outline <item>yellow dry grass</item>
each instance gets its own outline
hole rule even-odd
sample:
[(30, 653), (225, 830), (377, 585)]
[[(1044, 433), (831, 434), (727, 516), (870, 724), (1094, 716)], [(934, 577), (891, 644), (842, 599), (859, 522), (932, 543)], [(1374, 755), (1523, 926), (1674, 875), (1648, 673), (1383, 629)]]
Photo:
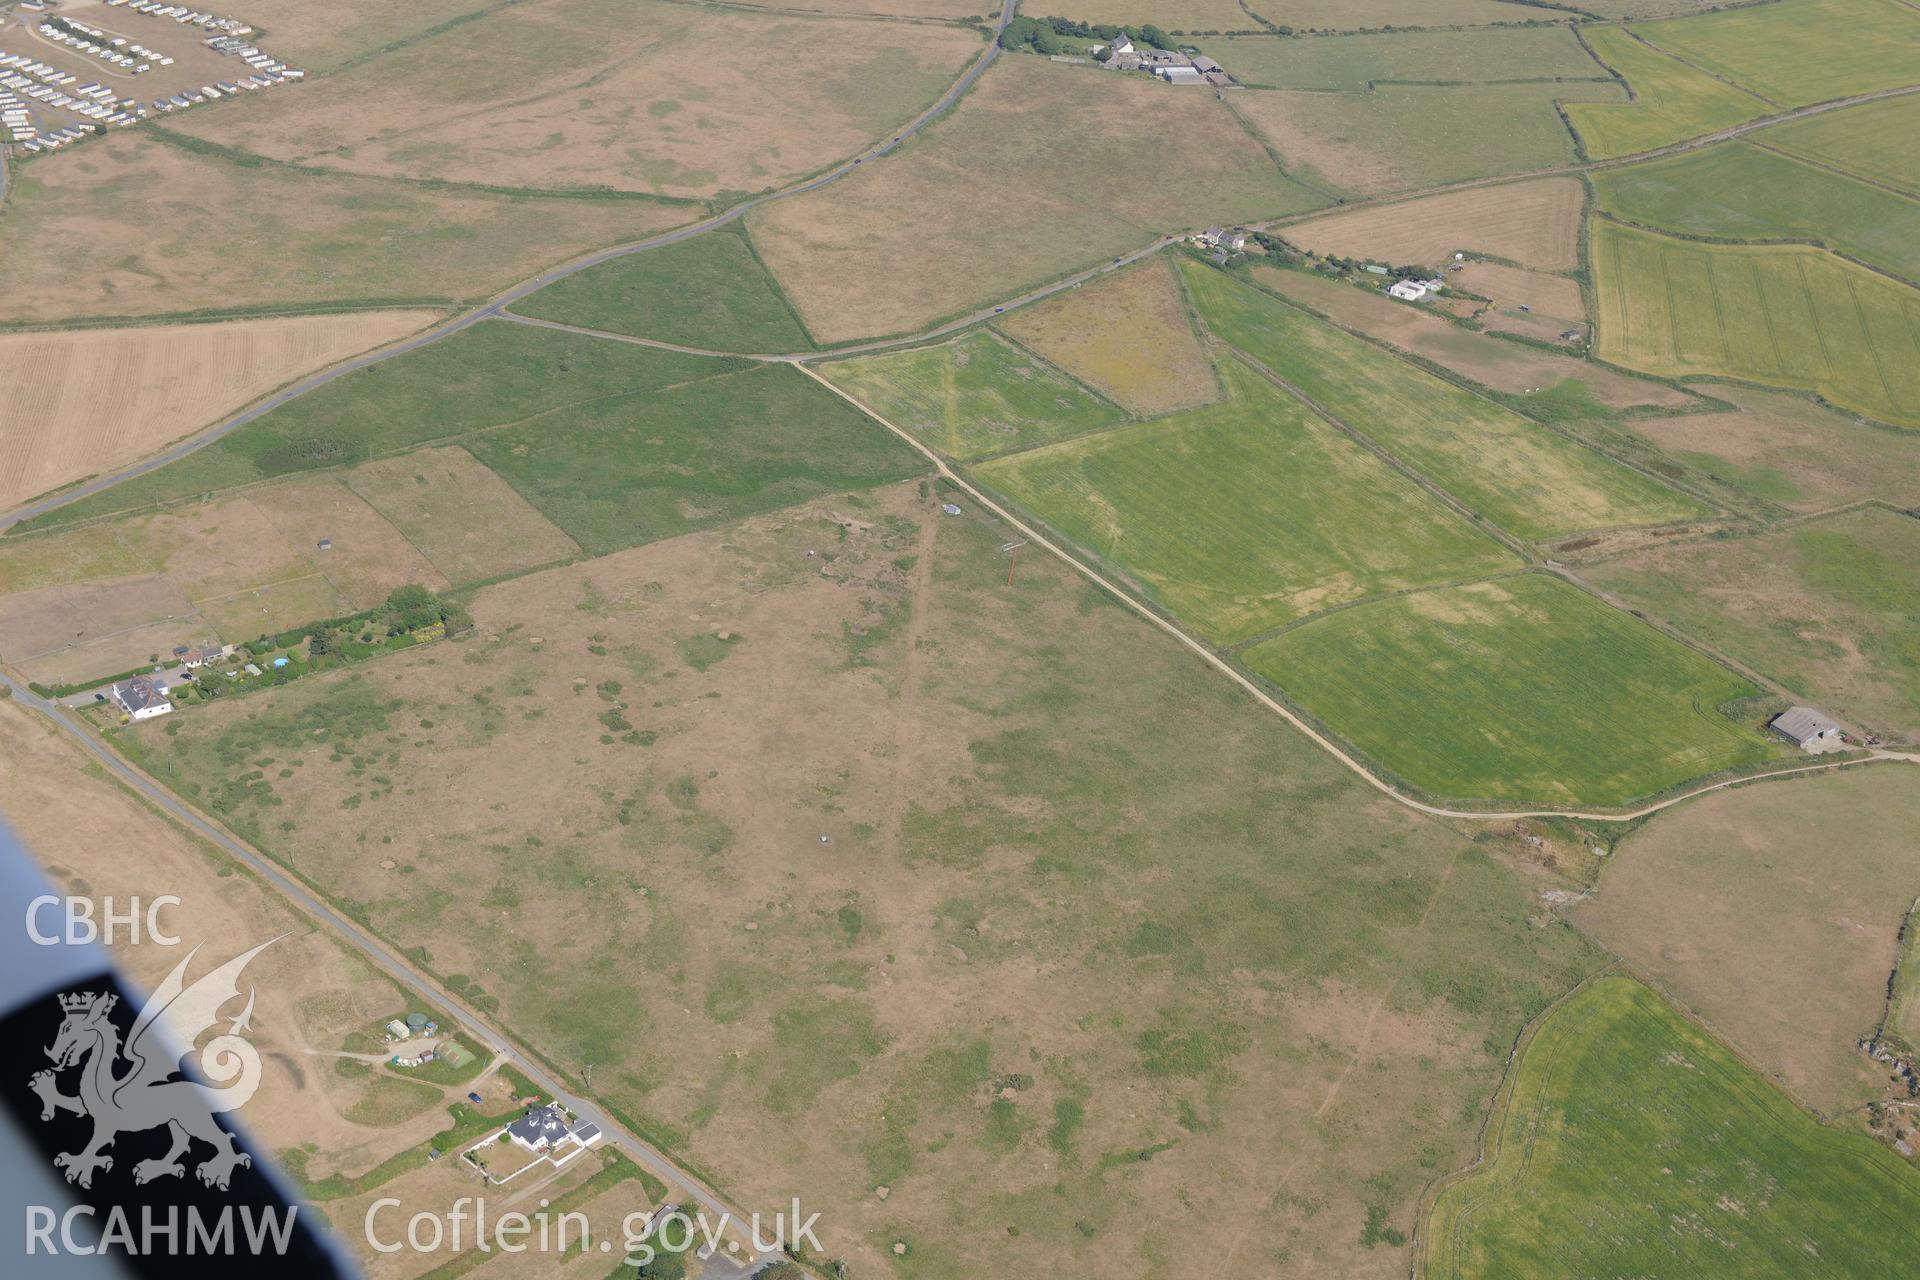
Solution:
[[(1248, 14), (1237, 0), (1052, 0), (1033, 12), (1060, 16), (1088, 23), (1136, 26), (1153, 23), (1168, 31), (1179, 30), (1190, 32), (1261, 30), (1263, 26)], [(981, 0), (982, 6), (987, 6), (990, 0)]]
[(197, 429), (208, 426), (260, 396), (303, 375), (418, 330), (436, 318), (434, 312), (410, 310), (198, 324), (0, 335), (0, 509), (81, 479), (126, 465)]
[(1585, 197), (1580, 182), (1574, 178), (1555, 177), (1455, 192), (1315, 219), (1292, 226), (1282, 233), (1288, 241), (1315, 253), (1383, 259), (1399, 263), (1436, 263), (1458, 251), (1497, 256), (1549, 271), (1569, 270), (1577, 265), (1578, 230)]
[(458, 446), (424, 450), (359, 466), (345, 475), (346, 484), (397, 527), (446, 578), (455, 583), (478, 581), (576, 556), (580, 548), (491, 470)]
[(1193, 331), (1179, 287), (1164, 259), (1160, 258), (1006, 316), (999, 327), (1039, 354), (1094, 387), (1137, 416), (1151, 416), (1216, 402), (1222, 393), (1212, 365)]
[[(447, 590), (451, 583), (390, 522), (332, 476), (315, 478), (307, 477), (262, 486), (248, 491), (249, 500), (292, 546), (313, 550), (314, 558), (350, 610), (363, 610), (380, 602), (396, 587), (417, 583), (435, 591)], [(324, 553), (317, 549), (322, 538), (331, 544)]]
[(698, 216), (693, 206), (638, 199), (541, 198), (430, 188), (404, 182), (234, 162), (163, 143), (143, 129), (96, 140), (81, 151), (16, 168), (0, 250), (0, 290), (10, 319), (38, 321), (99, 316), (140, 316), (220, 308), (292, 308), (298, 304), (350, 300), (456, 300), (483, 297), (591, 249), (632, 241)]
[(386, 0), (334, 0), (322, 5), (309, 0), (248, 0), (242, 12), (245, 20), (259, 28), (258, 43), (276, 56), (311, 70), (327, 70), (350, 58), (362, 57), (396, 43), (411, 41), (445, 23), (496, 8), (513, 0), (407, 0), (402, 4)]
[(1449, 285), (1489, 298), (1497, 309), (1503, 310), (1525, 306), (1535, 313), (1558, 320), (1580, 322), (1585, 320), (1585, 308), (1579, 284), (1570, 278), (1489, 262), (1473, 262), (1465, 265), (1461, 271), (1448, 275)]
[(748, 217), (753, 239), (816, 338), (828, 343), (922, 329), (931, 322), (1141, 247), (1167, 231), (1280, 216), (1326, 202), (1289, 179), (1213, 95), (1086, 67), (1063, 66), (1030, 56), (1000, 58), (959, 106), (896, 153), (823, 190), (760, 208)]
[(876, 142), (931, 104), (984, 46), (980, 32), (955, 25), (880, 21), (633, 0), (544, 0), (508, 7), (303, 87), (297, 111), (268, 94), (177, 122), (180, 132), (274, 157), (354, 173), (541, 189), (599, 188), (693, 198), (782, 186)]

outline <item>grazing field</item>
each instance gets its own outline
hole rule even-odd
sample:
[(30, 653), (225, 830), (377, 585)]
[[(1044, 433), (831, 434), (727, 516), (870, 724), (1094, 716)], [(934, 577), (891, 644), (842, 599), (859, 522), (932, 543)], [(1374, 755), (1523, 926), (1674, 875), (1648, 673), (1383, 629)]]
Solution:
[(1552, 576), (1530, 575), (1406, 595), (1330, 614), (1257, 645), (1243, 654), (1246, 664), (1394, 774), (1430, 794), (1451, 799), (1610, 806), (1627, 804), (1690, 780), (1766, 759), (1774, 752), (1758, 734), (1716, 710), (1758, 691), (1738, 675)]
[[(1170, 1280), (1198, 1280), (1236, 1262), (1281, 1277), (1404, 1278), (1416, 1198), (1436, 1171), (1465, 1163), (1512, 1037), (1549, 1000), (1605, 960), (1573, 930), (1537, 927), (1538, 895), (1485, 844), (1391, 803), (1050, 556), (1023, 556), (1011, 588), (999, 547), (1012, 532), (974, 510), (949, 518), (913, 484), (849, 495), (488, 587), (473, 595), (474, 635), (187, 711), (114, 739), (314, 883), (496, 1015), (571, 1079), (591, 1063), (595, 1097), (711, 1177), (733, 1200), (769, 1213), (798, 1193), (821, 1212), (822, 1252), (861, 1276), (1043, 1275), (1077, 1266), (1093, 1249), (1147, 1261)], [(1166, 1238), (1162, 1208), (1181, 1196), (1226, 1242), (1206, 1252)], [(265, 776), (229, 791), (224, 779), (259, 767)], [(1312, 1212), (1273, 1211), (1311, 1193)]]
[(1867, 184), (1834, 175), (1749, 144), (1733, 142), (1662, 160), (1594, 174), (1597, 207), (1624, 220), (1690, 236), (1742, 240), (1808, 240), (1911, 281), (1920, 280), (1920, 203)]
[(1654, 49), (1621, 27), (1592, 27), (1582, 33), (1597, 57), (1627, 80), (1634, 93), (1633, 102), (1569, 102), (1564, 110), (1590, 159), (1608, 159), (1663, 147), (1743, 122), (1772, 111), (1769, 104)]
[(439, 189), (373, 178), (306, 172), (271, 164), (245, 164), (165, 143), (150, 128), (98, 140), (82, 154), (16, 171), (9, 189), (8, 235), (0, 239), (0, 287), (11, 319), (40, 321), (99, 316), (141, 316), (216, 308), (280, 308), (324, 302), (475, 300), (591, 249), (638, 239), (697, 217), (697, 207), (639, 199), (580, 200)]
[(1524, 306), (1544, 319), (1579, 325), (1587, 320), (1579, 282), (1567, 277), (1495, 263), (1474, 261), (1461, 265), (1461, 270), (1446, 277), (1449, 285), (1490, 299), (1495, 309), (1515, 309)]
[(182, 946), (128, 945), (124, 928), (115, 934), (114, 961), (133, 983), (148, 990), (158, 985), (190, 946), (205, 947), (190, 972), (195, 976), (256, 944), (278, 939), (249, 964), (243, 980), (257, 992), (257, 1007), (246, 1037), (261, 1050), (262, 1079), (245, 1124), (269, 1152), (299, 1148), (310, 1171), (360, 1173), (423, 1142), (449, 1122), (437, 1088), (420, 1114), (377, 1125), (351, 1120), (377, 1077), (334, 1071), (331, 1055), (413, 1005), (406, 994), (214, 847), (197, 839), (106, 777), (84, 751), (42, 719), (11, 702), (0, 702), (0, 813), (33, 855), (58, 893), (123, 904), (169, 894), (178, 899), (160, 915)]
[(1262, 285), (1344, 324), (1503, 393), (1518, 394), (1538, 388), (1555, 395), (1591, 399), (1607, 409), (1650, 407), (1676, 409), (1695, 403), (1692, 395), (1661, 383), (1631, 377), (1591, 362), (1488, 336), (1456, 325), (1429, 311), (1394, 301), (1375, 288), (1364, 289), (1315, 273), (1256, 266), (1252, 275)]
[[(1555, 108), (1555, 101), (1621, 101), (1625, 93), (1612, 81), (1446, 86), (1388, 84), (1366, 93), (1258, 90), (1231, 96), (1232, 105), (1282, 156), (1298, 177), (1353, 194), (1380, 195), (1468, 179), (1531, 171), (1573, 163), (1574, 142)], [(1499, 119), (1501, 128), (1487, 129), (1487, 119)]]
[(417, 584), (442, 592), (452, 583), (397, 527), (347, 487), (361, 472), (350, 472), (340, 476), (298, 477), (252, 488), (245, 495), (279, 534), (295, 547), (316, 549), (323, 538), (331, 545), (314, 560), (352, 611), (373, 608), (399, 586)]
[[(1271, 24), (1299, 31), (1336, 31), (1393, 28), (1484, 25), (1531, 20), (1534, 15), (1521, 5), (1493, 0), (1248, 0), (1247, 7)], [(1123, 10), (1140, 3), (1154, 3), (1163, 10), (1172, 6), (1170, 0), (1058, 0), (1054, 8), (1064, 4), (1070, 13), (1108, 9)], [(1221, 30), (1257, 30), (1258, 24), (1247, 22), (1238, 27), (1224, 26)]]
[(790, 366), (772, 365), (627, 400), (576, 405), (561, 412), (471, 438), (466, 446), (592, 555), (676, 535), (841, 490), (909, 476), (927, 469), (924, 459), (842, 399)]
[(1543, 539), (1589, 529), (1674, 522), (1706, 514), (1701, 504), (1492, 402), (1445, 381), (1285, 303), (1200, 264), (1187, 261), (1182, 268), (1200, 312), (1214, 333), (1257, 359), (1352, 428), (1381, 445), (1482, 516), (1522, 539)]
[(261, 30), (266, 47), (295, 64), (317, 71), (329, 71), (347, 61), (369, 58), (388, 46), (410, 43), (447, 24), (459, 24), (501, 6), (504, 0), (412, 0), (400, 7), (383, 0), (343, 0), (319, 9), (306, 0), (248, 0), (245, 19)]
[(424, 327), (435, 318), (432, 312), (403, 311), (243, 321), (221, 324), (0, 335), (0, 403), (6, 406), (0, 439), (0, 509), (63, 485), (131, 463), (176, 439), (211, 424), (254, 399), (302, 375)]
[(576, 405), (604, 404), (743, 369), (745, 362), (692, 356), (502, 321), (488, 321), (410, 353), (355, 372), (288, 403), (179, 461), (28, 522), (38, 529), (196, 496), (301, 471), (338, 466), (512, 423), (532, 421)]
[(877, 141), (933, 103), (983, 46), (980, 33), (947, 24), (884, 22), (635, 0), (545, 0), (495, 8), (474, 20), (301, 87), (297, 110), (281, 102), (248, 100), (178, 123), (182, 133), (278, 159), (362, 174), (536, 189), (599, 189), (696, 199), (783, 186)]
[(1665, 376), (1723, 375), (1816, 392), (1835, 404), (1892, 423), (1920, 426), (1920, 293), (1815, 248), (1799, 246), (1758, 247), (1687, 242), (1596, 219), (1592, 237), (1593, 270), (1598, 300), (1598, 353), (1617, 364)]
[(1500, 186), (1445, 193), (1379, 207), (1367, 207), (1291, 225), (1281, 233), (1288, 241), (1313, 253), (1382, 260), (1400, 264), (1436, 264), (1460, 251), (1495, 256), (1547, 271), (1571, 270), (1578, 265), (1578, 238), (1585, 200), (1584, 189), (1576, 177), (1547, 177)]
[(1859, 422), (1794, 395), (1739, 387), (1715, 386), (1712, 394), (1737, 406), (1736, 412), (1632, 420), (1632, 430), (1682, 462), (1713, 475), (1760, 499), (1805, 514), (1871, 498), (1909, 507), (1920, 507), (1920, 435)]
[(1752, 136), (1756, 141), (1920, 196), (1920, 95), (1906, 95), (1838, 111), (1827, 112), (1767, 128)]
[(1295, 401), (1236, 363), (1223, 367), (1230, 395), (1227, 403), (991, 461), (975, 473), (1133, 579), (1143, 592), (1208, 640), (1229, 645), (1305, 615), (1370, 595), (1515, 567), (1517, 558)]
[[(1032, 57), (1006, 57), (989, 69), (962, 104), (893, 154), (822, 190), (757, 209), (747, 219), (755, 243), (817, 340), (828, 343), (923, 329), (940, 319), (1141, 247), (1167, 231), (1272, 217), (1316, 207), (1327, 200), (1286, 177), (1213, 95)], [(1143, 180), (1142, 175), (1177, 170), (1178, 182)]]
[[(7, 607), (0, 623), (0, 660), (18, 664), (51, 651), (107, 640), (164, 617), (186, 617), (194, 611), (177, 584), (160, 575), (109, 579), (103, 582), (50, 585), (1, 597)], [(139, 649), (130, 660), (106, 669), (111, 675), (141, 664), (151, 649)]]
[(1749, 539), (1657, 548), (1585, 569), (1595, 584), (1784, 685), (1798, 697), (1855, 726), (1907, 742), (1920, 741), (1920, 537), (1920, 521), (1875, 507)]
[(1008, 334), (1137, 415), (1150, 416), (1218, 401), (1222, 390), (1211, 359), (1200, 346), (1179, 285), (1164, 255), (1127, 270), (1014, 312), (997, 323)]
[(575, 556), (580, 548), (494, 474), (463, 449), (443, 446), (364, 464), (343, 475), (344, 483), (404, 534), (444, 578), (456, 584), (484, 580)]
[(627, 255), (557, 281), (512, 306), (518, 314), (708, 350), (769, 354), (810, 350), (814, 344), (776, 284), (756, 258), (737, 225), (647, 252)]
[(1424, 1274), (1439, 1280), (1480, 1276), (1621, 1275), (1667, 1280), (1735, 1272), (1744, 1276), (1867, 1275), (1899, 1270), (1911, 1249), (1911, 1223), (1920, 1206), (1920, 1174), (1893, 1152), (1863, 1135), (1825, 1129), (1645, 987), (1625, 977), (1608, 977), (1576, 994), (1541, 1025), (1519, 1060), (1488, 1137), (1488, 1162), (1442, 1192), (1434, 1205), (1424, 1253)]
[(1902, 0), (1780, 0), (1774, 3), (1672, 20), (1635, 29), (1659, 47), (1775, 103), (1792, 107), (1920, 82), (1920, 12)]
[(1122, 411), (985, 329), (939, 345), (825, 364), (819, 372), (896, 425), (920, 435), (926, 443), (951, 457), (965, 459), (1033, 445), (1115, 424), (1126, 416)]
[(1885, 1072), (1859, 1052), (1856, 1041), (1873, 1033), (1881, 1015), (1902, 916), (1914, 900), (1916, 862), (1909, 834), (1920, 820), (1920, 793), (1911, 784), (1910, 767), (1896, 764), (1829, 773), (1701, 798), (1665, 813), (1618, 845), (1594, 894), (1572, 908), (1573, 923), (1694, 1012), (1771, 1080), (1828, 1117), (1881, 1096)]
[(1253, 36), (1209, 40), (1202, 47), (1244, 85), (1266, 88), (1362, 91), (1375, 82), (1474, 83), (1520, 80), (1602, 79), (1607, 73), (1593, 61), (1567, 26), (1486, 30), (1437, 31), (1414, 34), (1369, 34), (1307, 39)]

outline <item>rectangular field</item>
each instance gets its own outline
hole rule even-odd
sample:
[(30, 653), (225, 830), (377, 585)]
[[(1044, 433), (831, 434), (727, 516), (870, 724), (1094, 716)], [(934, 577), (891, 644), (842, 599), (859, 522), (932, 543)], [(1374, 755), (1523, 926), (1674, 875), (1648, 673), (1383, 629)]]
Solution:
[[(754, 242), (817, 339), (824, 343), (909, 332), (1147, 245), (1170, 230), (1273, 217), (1321, 206), (1327, 199), (1286, 177), (1213, 95), (1087, 67), (1063, 66), (1032, 57), (1003, 57), (982, 77), (963, 103), (895, 152), (828, 188), (757, 209), (747, 219)], [(1141, 174), (1178, 172), (1175, 182), (1143, 180)]]
[[(19, 663), (51, 651), (88, 644), (166, 618), (186, 618), (194, 610), (176, 584), (164, 577), (155, 575), (88, 583), (73, 583), (41, 587), (0, 597), (6, 607), (0, 617), (0, 661)], [(108, 675), (128, 670), (146, 655), (142, 652), (135, 661), (108, 668)]]
[(447, 581), (457, 584), (480, 581), (573, 557), (580, 548), (493, 472), (459, 447), (428, 448), (362, 465), (346, 473), (340, 479), (378, 513), (392, 523)]
[(707, 350), (769, 354), (811, 350), (815, 345), (779, 287), (753, 253), (743, 232), (736, 224), (671, 245), (618, 258), (564, 278), (512, 305), (518, 314)]
[(1858, 421), (1813, 403), (1803, 396), (1739, 387), (1716, 386), (1713, 394), (1738, 406), (1733, 412), (1632, 420), (1632, 430), (1685, 463), (1727, 481), (1755, 497), (1795, 512), (1808, 513), (1873, 498), (1908, 507), (1920, 507), (1920, 435)]
[(1772, 3), (1636, 26), (1638, 34), (1673, 54), (1783, 106), (1799, 106), (1920, 82), (1920, 12), (1902, 0), (1782, 0)]
[(1691, 395), (1664, 384), (1624, 375), (1599, 364), (1474, 332), (1424, 310), (1392, 300), (1374, 287), (1364, 289), (1317, 273), (1257, 266), (1252, 275), (1261, 284), (1335, 320), (1503, 393), (1518, 394), (1536, 389), (1573, 397), (1588, 396), (1610, 410), (1638, 407), (1681, 408), (1696, 402)]
[(42, 528), (150, 505), (166, 503), (300, 471), (339, 466), (500, 425), (531, 420), (565, 408), (664, 388), (745, 368), (745, 363), (687, 355), (491, 319), (427, 346), (348, 375), (280, 407), (181, 460), (30, 522)]
[(1882, 1012), (1902, 917), (1914, 901), (1910, 831), (1920, 828), (1920, 794), (1896, 764), (1814, 775), (1787, 783), (1709, 795), (1670, 810), (1617, 845), (1594, 894), (1571, 909), (1573, 923), (1700, 1015), (1747, 1058), (1806, 1105), (1832, 1117), (1883, 1096), (1887, 1073), (1858, 1050), (1858, 1041), (1874, 1032)]
[(1895, 424), (1920, 427), (1920, 293), (1812, 247), (1715, 245), (1678, 240), (1596, 218), (1591, 239), (1594, 278), (1598, 299), (1597, 334), (1600, 355), (1623, 366), (1672, 377), (1722, 375), (1815, 392), (1837, 405)]
[(1287, 241), (1311, 252), (1405, 264), (1437, 264), (1460, 251), (1500, 257), (1543, 270), (1570, 270), (1578, 265), (1578, 237), (1585, 204), (1585, 189), (1576, 177), (1552, 177), (1442, 194), (1376, 207), (1362, 208), (1287, 226), (1281, 234)]
[(1596, 207), (1627, 221), (1692, 237), (1734, 240), (1809, 240), (1910, 281), (1920, 281), (1920, 202), (1830, 173), (1747, 143), (1731, 142), (1673, 157), (1594, 174)]
[(1307, 39), (1266, 36), (1233, 37), (1207, 41), (1201, 47), (1244, 85), (1263, 88), (1362, 91), (1375, 82), (1472, 83), (1526, 79), (1602, 79), (1608, 74), (1590, 57), (1567, 26), (1335, 36)]
[(1659, 148), (1752, 119), (1772, 110), (1768, 103), (1657, 51), (1621, 27), (1590, 27), (1582, 34), (1597, 57), (1627, 80), (1635, 96), (1631, 102), (1569, 102), (1564, 109), (1589, 159), (1607, 159)]
[(1485, 1164), (1445, 1189), (1435, 1202), (1424, 1252), (1424, 1274), (1438, 1280), (1483, 1276), (1610, 1275), (1674, 1280), (1722, 1272), (1731, 1254), (1743, 1276), (1868, 1275), (1899, 1269), (1911, 1243), (1908, 1225), (1920, 1208), (1920, 1175), (1892, 1151), (1863, 1135), (1824, 1127), (1654, 993), (1628, 977), (1607, 977), (1553, 1011), (1531, 1039), (1498, 1103)]
[(923, 458), (845, 401), (789, 365), (770, 365), (717, 379), (614, 402), (579, 405), (539, 420), (473, 436), (466, 446), (592, 555), (669, 537), (833, 492), (907, 477), (928, 469)]
[[(1444, 86), (1387, 84), (1365, 94), (1260, 89), (1230, 96), (1229, 102), (1282, 156), (1292, 174), (1339, 191), (1377, 196), (1457, 181), (1564, 166), (1575, 161), (1574, 142), (1555, 106), (1556, 101), (1622, 101), (1625, 93), (1612, 81)], [(1486, 128), (1488, 119), (1500, 120), (1499, 129)]]
[(1755, 538), (1658, 548), (1586, 569), (1595, 584), (1782, 684), (1799, 697), (1859, 728), (1906, 742), (1920, 741), (1920, 552), (1920, 520), (1871, 507)]
[[(394, 588), (415, 583), (437, 592), (447, 590), (452, 583), (398, 529), (342, 482), (345, 477), (301, 477), (251, 488), (247, 497), (279, 534), (296, 547), (314, 549), (314, 560), (351, 611), (367, 610), (384, 601)], [(318, 551), (323, 539), (329, 544), (327, 551)]]
[(1005, 332), (1135, 414), (1144, 417), (1217, 402), (1222, 391), (1210, 357), (1200, 346), (1179, 285), (1164, 255), (1009, 314), (996, 323)]
[(441, 27), (460, 24), (502, 4), (502, 0), (412, 0), (400, 7), (383, 0), (341, 0), (319, 9), (306, 0), (249, 0), (245, 18), (266, 33), (261, 39), (272, 52), (300, 66), (316, 70), (330, 70), (347, 61), (365, 59), (388, 47), (408, 44)]
[(1551, 575), (1529, 574), (1492, 582), (1404, 595), (1327, 615), (1261, 643), (1243, 654), (1245, 663), (1390, 772), (1431, 795), (1454, 800), (1621, 806), (1693, 779), (1768, 759), (1774, 750), (1758, 733), (1718, 712), (1717, 707), (1757, 693), (1749, 681)]
[[(0, 240), (0, 287), (12, 319), (41, 321), (102, 316), (145, 316), (224, 308), (279, 308), (320, 302), (448, 302), (485, 297), (550, 266), (597, 248), (630, 241), (695, 219), (701, 208), (638, 198), (564, 199), (453, 189), (230, 159), (198, 145), (175, 145), (150, 127), (94, 141), (84, 162), (25, 165), (14, 172), (9, 192), (8, 234)], [(299, 105), (282, 101), (267, 104), (298, 116)]]
[(1190, 260), (1182, 269), (1201, 313), (1217, 336), (1253, 356), (1355, 430), (1377, 442), (1481, 515), (1523, 539), (1538, 540), (1589, 529), (1674, 522), (1706, 514), (1701, 504), (1488, 400), (1446, 382), (1265, 293)]
[(1126, 416), (1118, 407), (1100, 400), (1078, 384), (989, 331), (977, 329), (941, 345), (823, 364), (819, 372), (896, 425), (920, 435), (930, 446), (953, 458), (967, 459), (1037, 444), (1115, 424)]
[(1228, 645), (1318, 610), (1375, 594), (1513, 567), (1516, 557), (1252, 372), (1235, 363), (1222, 368), (1230, 392), (1227, 403), (999, 459), (978, 466), (976, 474), (1131, 577), (1145, 593), (1209, 640)]
[(340, 616), (347, 611), (345, 604), (323, 575), (317, 573), (229, 593), (196, 601), (198, 609), (224, 642), (244, 644), (314, 620)]
[(165, 444), (215, 422), (259, 396), (312, 371), (423, 328), (436, 317), (431, 311), (399, 311), (237, 321), (228, 323), (0, 335), (0, 510), (43, 492), (138, 460)]
[(617, 191), (697, 200), (788, 185), (882, 139), (934, 102), (984, 46), (981, 33), (953, 24), (879, 21), (643, 0), (543, 0), (537, 4), (496, 5), (469, 21), (300, 86), (297, 108), (263, 95), (182, 117), (174, 127), (199, 139), (305, 165), (383, 177), (541, 190)]
[(1752, 136), (1757, 142), (1836, 167), (1863, 178), (1890, 185), (1920, 198), (1920, 95), (1905, 95), (1838, 111), (1827, 112), (1770, 127)]

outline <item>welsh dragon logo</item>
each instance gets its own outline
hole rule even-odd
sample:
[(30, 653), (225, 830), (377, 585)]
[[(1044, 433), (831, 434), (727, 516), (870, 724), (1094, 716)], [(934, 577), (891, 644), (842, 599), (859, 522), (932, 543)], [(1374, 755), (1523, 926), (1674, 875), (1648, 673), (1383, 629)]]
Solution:
[[(184, 977), (198, 947), (176, 966), (145, 1003), (123, 1043), (110, 1016), (118, 998), (114, 993), (74, 992), (59, 996), (65, 1016), (53, 1045), (45, 1051), (55, 1066), (32, 1075), (29, 1086), (43, 1100), (42, 1120), (65, 1110), (94, 1120), (92, 1137), (80, 1151), (55, 1156), (68, 1181), (90, 1189), (94, 1172), (112, 1169), (112, 1157), (103, 1153), (119, 1135), (168, 1127), (172, 1146), (164, 1156), (140, 1161), (132, 1170), (136, 1184), (185, 1173), (184, 1161), (196, 1139), (215, 1149), (195, 1170), (203, 1184), (226, 1190), (235, 1167), (251, 1165), (251, 1159), (215, 1121), (214, 1113), (237, 1110), (253, 1096), (261, 1080), (259, 1051), (238, 1033), (248, 1028), (254, 1005), (254, 989), (248, 988), (245, 1008), (199, 1052), (199, 1072), (218, 1089), (181, 1076), (181, 1060), (202, 1033), (220, 1022), (220, 1008), (241, 994), (236, 981), (248, 962), (278, 938), (241, 954), (188, 985)], [(60, 1075), (77, 1067), (80, 1074), (76, 1095), (59, 1093)]]

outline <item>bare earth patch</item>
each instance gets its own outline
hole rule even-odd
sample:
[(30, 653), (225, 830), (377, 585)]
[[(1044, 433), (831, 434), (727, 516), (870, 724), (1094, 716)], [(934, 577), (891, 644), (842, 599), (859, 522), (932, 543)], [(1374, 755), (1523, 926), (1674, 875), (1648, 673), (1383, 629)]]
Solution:
[(1912, 784), (1913, 767), (1897, 763), (1719, 793), (1669, 811), (1620, 845), (1593, 896), (1572, 909), (1572, 919), (1640, 973), (1678, 998), (1781, 1086), (1825, 1115), (1879, 1096), (1885, 1075), (1855, 1050), (1855, 1040), (1875, 1030), (1894, 960), (1896, 933), (1920, 879), (1912, 832), (1920, 827), (1920, 792)]
[(425, 327), (437, 317), (426, 311), (387, 311), (341, 315), (249, 320), (226, 323), (0, 335), (0, 509), (67, 484), (130, 463), (199, 428), (208, 426), (262, 395), (298, 377)]
[(1553, 177), (1439, 195), (1344, 213), (1291, 225), (1281, 233), (1287, 240), (1314, 253), (1433, 265), (1461, 251), (1505, 258), (1547, 271), (1572, 270), (1577, 264), (1577, 241), (1584, 200), (1583, 188), (1576, 178)]
[(1198, 341), (1179, 285), (1164, 259), (1159, 257), (1134, 268), (1010, 314), (998, 326), (1042, 356), (1091, 385), (1134, 414), (1146, 417), (1217, 402), (1223, 393), (1211, 361)]

